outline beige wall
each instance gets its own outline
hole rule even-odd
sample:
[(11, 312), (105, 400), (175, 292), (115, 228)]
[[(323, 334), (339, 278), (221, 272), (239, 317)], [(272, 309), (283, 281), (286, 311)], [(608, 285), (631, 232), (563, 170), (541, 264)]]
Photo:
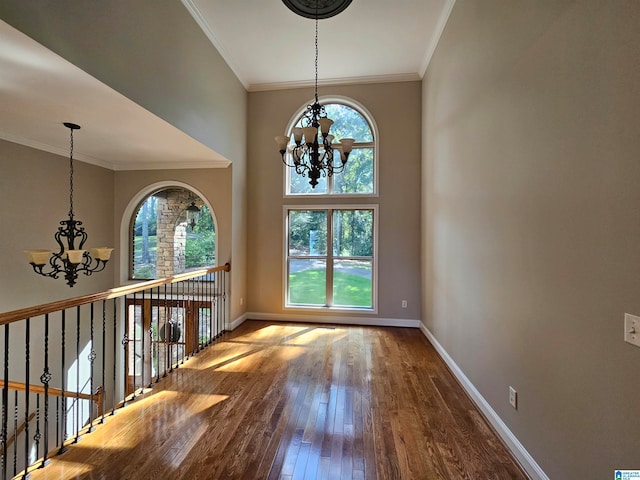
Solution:
[[(0, 231), (0, 263), (2, 267), (0, 278), (0, 312), (8, 311), (76, 296), (103, 291), (114, 286), (114, 261), (108, 264), (105, 271), (89, 276), (80, 275), (76, 285), (71, 289), (62, 278), (52, 279), (36, 275), (23, 254), (24, 249), (57, 249), (54, 235), (59, 226), (59, 222), (68, 218), (69, 206), (69, 158), (0, 140), (0, 217), (2, 224)], [(102, 168), (75, 161), (74, 166), (74, 211), (76, 220), (81, 220), (88, 234), (86, 247), (113, 246), (114, 242), (112, 227), (114, 206), (113, 189), (114, 185), (113, 172)], [(81, 132), (76, 135), (76, 143), (81, 144)], [(67, 131), (61, 126), (60, 135), (69, 135)]]
[[(515, 3), (497, 0), (457, 1), (423, 83), (423, 183), (424, 323), (551, 479), (612, 479), (614, 468), (640, 468), (640, 414), (639, 349), (623, 342), (623, 313), (640, 314), (640, 122), (640, 64), (638, 60), (640, 2), (633, 0), (588, 0)], [(507, 391), (510, 384), (519, 392), (519, 410), (509, 407)]]
[[(356, 86), (326, 87), (319, 89), (320, 96), (340, 96), (350, 98), (366, 108), (377, 124), (379, 132), (379, 197), (369, 199), (359, 198), (339, 200), (345, 204), (379, 203), (379, 312), (373, 318), (418, 320), (419, 316), (420, 280), (419, 246), (420, 110), (421, 91), (419, 82), (408, 82)], [(248, 273), (249, 286), (248, 311), (258, 313), (283, 314), (283, 277), (284, 233), (283, 204), (299, 205), (309, 201), (304, 199), (286, 200), (283, 196), (283, 166), (272, 137), (283, 134), (291, 117), (313, 98), (313, 90), (306, 88), (283, 91), (255, 92), (249, 94), (249, 136), (248, 141), (249, 171), (249, 200)], [(408, 308), (401, 309), (402, 299), (408, 300)]]

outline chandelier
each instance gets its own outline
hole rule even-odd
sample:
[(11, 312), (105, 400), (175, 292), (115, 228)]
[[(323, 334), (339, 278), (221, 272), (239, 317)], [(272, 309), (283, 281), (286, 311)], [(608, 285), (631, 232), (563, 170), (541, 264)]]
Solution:
[[(293, 143), (289, 136), (276, 136), (275, 140), (283, 162), (287, 166), (293, 168), (297, 174), (308, 177), (310, 186), (314, 189), (320, 177), (329, 177), (335, 174), (343, 172), (355, 139), (347, 138), (340, 139), (338, 143), (333, 143), (334, 137), (329, 131), (334, 121), (327, 117), (325, 107), (319, 104), (318, 95), (318, 36), (319, 0), (316, 0), (314, 10), (315, 30), (315, 100), (313, 104), (308, 105), (301, 121), (301, 127), (292, 128)], [(283, 0), (286, 5), (296, 13), (309, 18), (309, 8), (308, 1), (293, 2), (289, 0)], [(333, 4), (339, 4), (329, 15), (325, 14), (323, 18), (337, 14), (351, 2), (342, 0)], [(339, 153), (338, 160), (334, 155), (334, 151)], [(332, 4), (325, 1), (324, 4)]]
[(90, 253), (82, 249), (87, 239), (87, 235), (81, 221), (74, 219), (73, 202), (73, 131), (81, 128), (76, 124), (65, 122), (64, 126), (70, 129), (69, 182), (69, 219), (60, 221), (60, 226), (54, 236), (60, 250), (56, 252), (49, 250), (26, 250), (25, 253), (35, 272), (43, 276), (57, 279), (62, 273), (69, 287), (74, 286), (80, 272), (87, 275), (104, 270), (114, 248), (102, 247), (92, 248)]

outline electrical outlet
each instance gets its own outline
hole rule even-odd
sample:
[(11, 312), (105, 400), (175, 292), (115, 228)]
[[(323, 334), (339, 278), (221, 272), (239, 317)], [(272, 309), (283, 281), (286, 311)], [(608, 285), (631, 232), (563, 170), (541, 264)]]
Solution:
[(640, 317), (625, 313), (624, 328), (625, 328), (624, 339), (625, 341), (634, 345), (640, 347)]
[(509, 386), (509, 402), (511, 406), (515, 409), (517, 409), (517, 392), (513, 387)]
[(244, 302), (244, 298), (242, 296), (240, 299), (240, 305), (242, 306)]
[(402, 300), (401, 304), (402, 308), (407, 308), (408, 302), (407, 304), (407, 300)]

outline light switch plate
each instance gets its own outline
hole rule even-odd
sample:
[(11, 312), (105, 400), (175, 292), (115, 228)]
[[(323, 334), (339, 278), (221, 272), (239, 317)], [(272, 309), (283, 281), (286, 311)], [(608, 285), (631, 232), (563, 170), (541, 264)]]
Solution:
[(626, 313), (625, 312), (624, 329), (625, 327), (624, 338), (625, 341), (634, 345), (640, 347), (640, 317)]
[(509, 386), (509, 402), (511, 406), (515, 409), (517, 409), (517, 391), (511, 386)]

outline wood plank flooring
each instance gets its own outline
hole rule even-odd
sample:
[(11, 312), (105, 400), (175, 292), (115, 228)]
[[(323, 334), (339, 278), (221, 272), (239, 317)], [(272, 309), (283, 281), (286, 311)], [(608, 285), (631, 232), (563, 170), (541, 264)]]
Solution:
[(248, 321), (167, 377), (71, 447), (65, 454), (53, 457), (49, 465), (33, 472), (32, 479), (232, 479), (389, 479), (527, 479), (525, 475), (462, 390), (421, 332), (415, 329), (332, 326)]

